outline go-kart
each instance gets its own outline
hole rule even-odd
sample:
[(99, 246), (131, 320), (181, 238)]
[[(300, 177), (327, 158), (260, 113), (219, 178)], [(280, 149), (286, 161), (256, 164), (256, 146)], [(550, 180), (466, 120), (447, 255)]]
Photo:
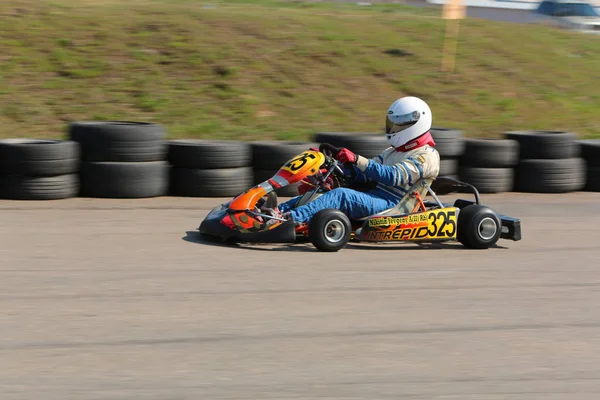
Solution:
[[(457, 241), (470, 249), (486, 249), (496, 244), (499, 239), (521, 241), (521, 228), (519, 219), (498, 214), (489, 207), (480, 203), (480, 194), (474, 186), (451, 178), (439, 177), (435, 180), (436, 187), (448, 194), (457, 191), (472, 192), (475, 201), (458, 199), (452, 205), (441, 202), (431, 187), (433, 179), (423, 179), (416, 183), (394, 207), (376, 214), (353, 220), (337, 209), (324, 209), (315, 214), (308, 223), (296, 223), (291, 219), (285, 219), (275, 213), (265, 212), (277, 206), (276, 189), (297, 183), (310, 188), (299, 195), (295, 207), (301, 206), (338, 187), (352, 187), (353, 177), (345, 172), (343, 166), (325, 150), (310, 149), (289, 160), (269, 179), (236, 196), (230, 201), (211, 210), (197, 230), (204, 236), (223, 241), (235, 241), (259, 243), (290, 243), (310, 241), (318, 250), (331, 252), (340, 250), (349, 242), (412, 242), (423, 243)], [(433, 201), (424, 200), (425, 195), (431, 195)]]

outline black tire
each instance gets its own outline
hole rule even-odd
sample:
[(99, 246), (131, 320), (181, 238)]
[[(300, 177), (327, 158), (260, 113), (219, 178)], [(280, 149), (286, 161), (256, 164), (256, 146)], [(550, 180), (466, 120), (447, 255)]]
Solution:
[(343, 213), (336, 209), (323, 209), (315, 214), (309, 222), (308, 229), (308, 233), (310, 241), (318, 250), (326, 252), (336, 252), (343, 248), (348, 242), (350, 238), (352, 229), (349, 218)]
[(578, 142), (581, 152), (581, 158), (585, 159), (588, 166), (592, 166), (596, 167), (600, 166), (600, 139), (588, 139), (586, 140), (582, 140)]
[(45, 177), (37, 177), (13, 175), (0, 178), (0, 198), (15, 200), (56, 200), (69, 198), (77, 196), (79, 189), (79, 177), (75, 174), (70, 174), (66, 175)]
[(169, 163), (162, 161), (156, 162), (143, 162), (139, 163), (127, 162), (120, 163), (114, 162), (104, 162), (82, 163), (80, 177), (81, 186), (80, 195), (84, 197), (109, 198), (145, 198), (163, 196), (168, 193)]
[[(253, 184), (255, 185), (260, 183), (272, 177), (278, 170), (258, 170), (254, 169), (253, 174)], [(283, 197), (293, 197), (298, 195), (298, 186), (301, 184), (298, 182), (291, 185), (275, 190), (277, 195)]]
[(502, 225), (500, 219), (496, 213), (488, 207), (480, 205), (470, 205), (461, 209), (458, 216), (457, 227), (457, 240), (466, 247), (472, 249), (486, 249), (494, 245), (500, 239)]
[(600, 192), (600, 167), (596, 166), (588, 166), (586, 174), (586, 185), (584, 189), (585, 191), (596, 192)]
[(538, 159), (559, 159), (574, 158), (579, 156), (580, 152), (579, 144), (576, 140), (576, 135), (570, 132), (558, 131), (511, 131), (504, 134), (506, 138), (519, 142), (519, 157), (521, 160)]
[(440, 162), (440, 168), (438, 176), (450, 176), (457, 175), (459, 170), (459, 160), (457, 159), (441, 159)]
[(199, 139), (195, 140), (172, 140), (168, 142), (169, 147), (168, 160), (173, 166), (178, 168), (201, 169), (221, 169), (247, 167), (252, 165), (252, 153), (250, 144), (244, 142), (232, 140), (208, 140)]
[(585, 187), (586, 175), (585, 173), (586, 169), (585, 161), (581, 158), (572, 158), (568, 159), (551, 159), (529, 160), (522, 160), (516, 169), (515, 174), (515, 182), (514, 189), (518, 192), (545, 193), (561, 193), (579, 191)]
[(387, 141), (384, 133), (376, 133), (358, 132), (354, 133), (340, 132), (323, 132), (315, 134), (314, 141), (320, 144), (327, 143), (337, 147), (345, 147), (357, 154), (370, 159), (378, 155), (390, 146)]
[(459, 180), (472, 185), (481, 193), (497, 193), (510, 192), (514, 185), (514, 169), (510, 168), (491, 168), (469, 167), (460, 167)]
[(312, 148), (318, 149), (319, 145), (318, 143), (295, 141), (256, 141), (250, 143), (252, 150), (252, 165), (255, 170), (278, 170), (284, 164), (292, 158), (301, 153)]
[(441, 158), (454, 158), (461, 157), (464, 152), (465, 146), (464, 135), (462, 131), (458, 130), (440, 127), (433, 127), (430, 132), (436, 144), (435, 147), (439, 153)]
[(78, 142), (81, 147), (81, 159), (85, 162), (153, 162), (166, 160), (167, 150), (167, 145), (164, 140), (166, 133), (161, 125), (149, 123), (112, 121), (91, 121), (87, 122), (74, 122), (70, 124), (68, 132), (70, 140)]
[(8, 175), (12, 174), (30, 176), (53, 176), (73, 174), (77, 172), (79, 167), (80, 149), (78, 143), (66, 140), (17, 139), (0, 140), (0, 174)]
[(519, 158), (519, 144), (516, 140), (504, 139), (481, 139), (467, 138), (465, 141), (465, 150), (460, 161), (461, 165), (468, 167), (497, 168), (509, 168), (517, 165)]
[(217, 169), (203, 169), (171, 168), (171, 176), (170, 193), (175, 196), (192, 197), (229, 197), (234, 196), (252, 187), (253, 174), (251, 167), (241, 167), (239, 168)]

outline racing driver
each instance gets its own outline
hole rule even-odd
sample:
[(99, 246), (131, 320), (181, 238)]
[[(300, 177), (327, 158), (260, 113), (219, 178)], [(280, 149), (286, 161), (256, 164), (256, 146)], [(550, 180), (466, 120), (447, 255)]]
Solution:
[(325, 193), (313, 201), (296, 208), (293, 207), (300, 196), (295, 197), (279, 205), (278, 214), (285, 219), (291, 218), (297, 223), (306, 223), (319, 211), (326, 208), (339, 209), (351, 219), (358, 219), (381, 212), (397, 205), (411, 187), (421, 179), (434, 179), (438, 176), (440, 165), (440, 157), (430, 132), (432, 124), (432, 113), (426, 102), (416, 97), (409, 96), (401, 98), (392, 103), (387, 112), (386, 121), (386, 138), (391, 146), (372, 159), (368, 159), (345, 148), (338, 148), (326, 143), (320, 146), (321, 151), (329, 150), (332, 156), (346, 166), (355, 170), (357, 182), (371, 182), (372, 189), (364, 191), (347, 188), (336, 188)]

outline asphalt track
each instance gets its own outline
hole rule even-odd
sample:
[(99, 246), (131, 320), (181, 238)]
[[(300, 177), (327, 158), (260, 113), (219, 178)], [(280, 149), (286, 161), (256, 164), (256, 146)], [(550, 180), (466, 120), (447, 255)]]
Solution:
[(600, 246), (600, 194), (539, 195), (507, 193), (483, 198), (503, 213), (523, 218), (523, 241), (501, 243), (503, 247), (475, 252), (454, 244), (425, 249), (412, 245), (352, 245), (336, 254), (317, 253), (310, 245), (221, 247), (198, 242), (192, 233), (216, 199), (165, 198), (134, 200), (73, 199), (54, 202), (0, 202), (0, 399), (153, 399), (160, 400), (203, 399), (380, 399), (575, 400), (600, 398)]

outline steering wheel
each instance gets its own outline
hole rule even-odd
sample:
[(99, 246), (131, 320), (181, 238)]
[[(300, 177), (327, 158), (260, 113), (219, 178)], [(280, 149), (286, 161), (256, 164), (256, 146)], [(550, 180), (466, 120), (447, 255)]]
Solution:
[[(326, 165), (330, 165), (335, 164), (342, 167), (342, 165), (333, 155), (330, 150), (326, 148), (319, 149), (325, 156), (325, 161)], [(343, 165), (343, 166), (350, 171), (350, 176), (353, 181), (356, 177), (356, 171), (351, 163), (347, 163)], [(333, 173), (338, 177), (341, 173), (344, 178), (348, 176), (346, 173), (342, 173), (336, 168)]]

